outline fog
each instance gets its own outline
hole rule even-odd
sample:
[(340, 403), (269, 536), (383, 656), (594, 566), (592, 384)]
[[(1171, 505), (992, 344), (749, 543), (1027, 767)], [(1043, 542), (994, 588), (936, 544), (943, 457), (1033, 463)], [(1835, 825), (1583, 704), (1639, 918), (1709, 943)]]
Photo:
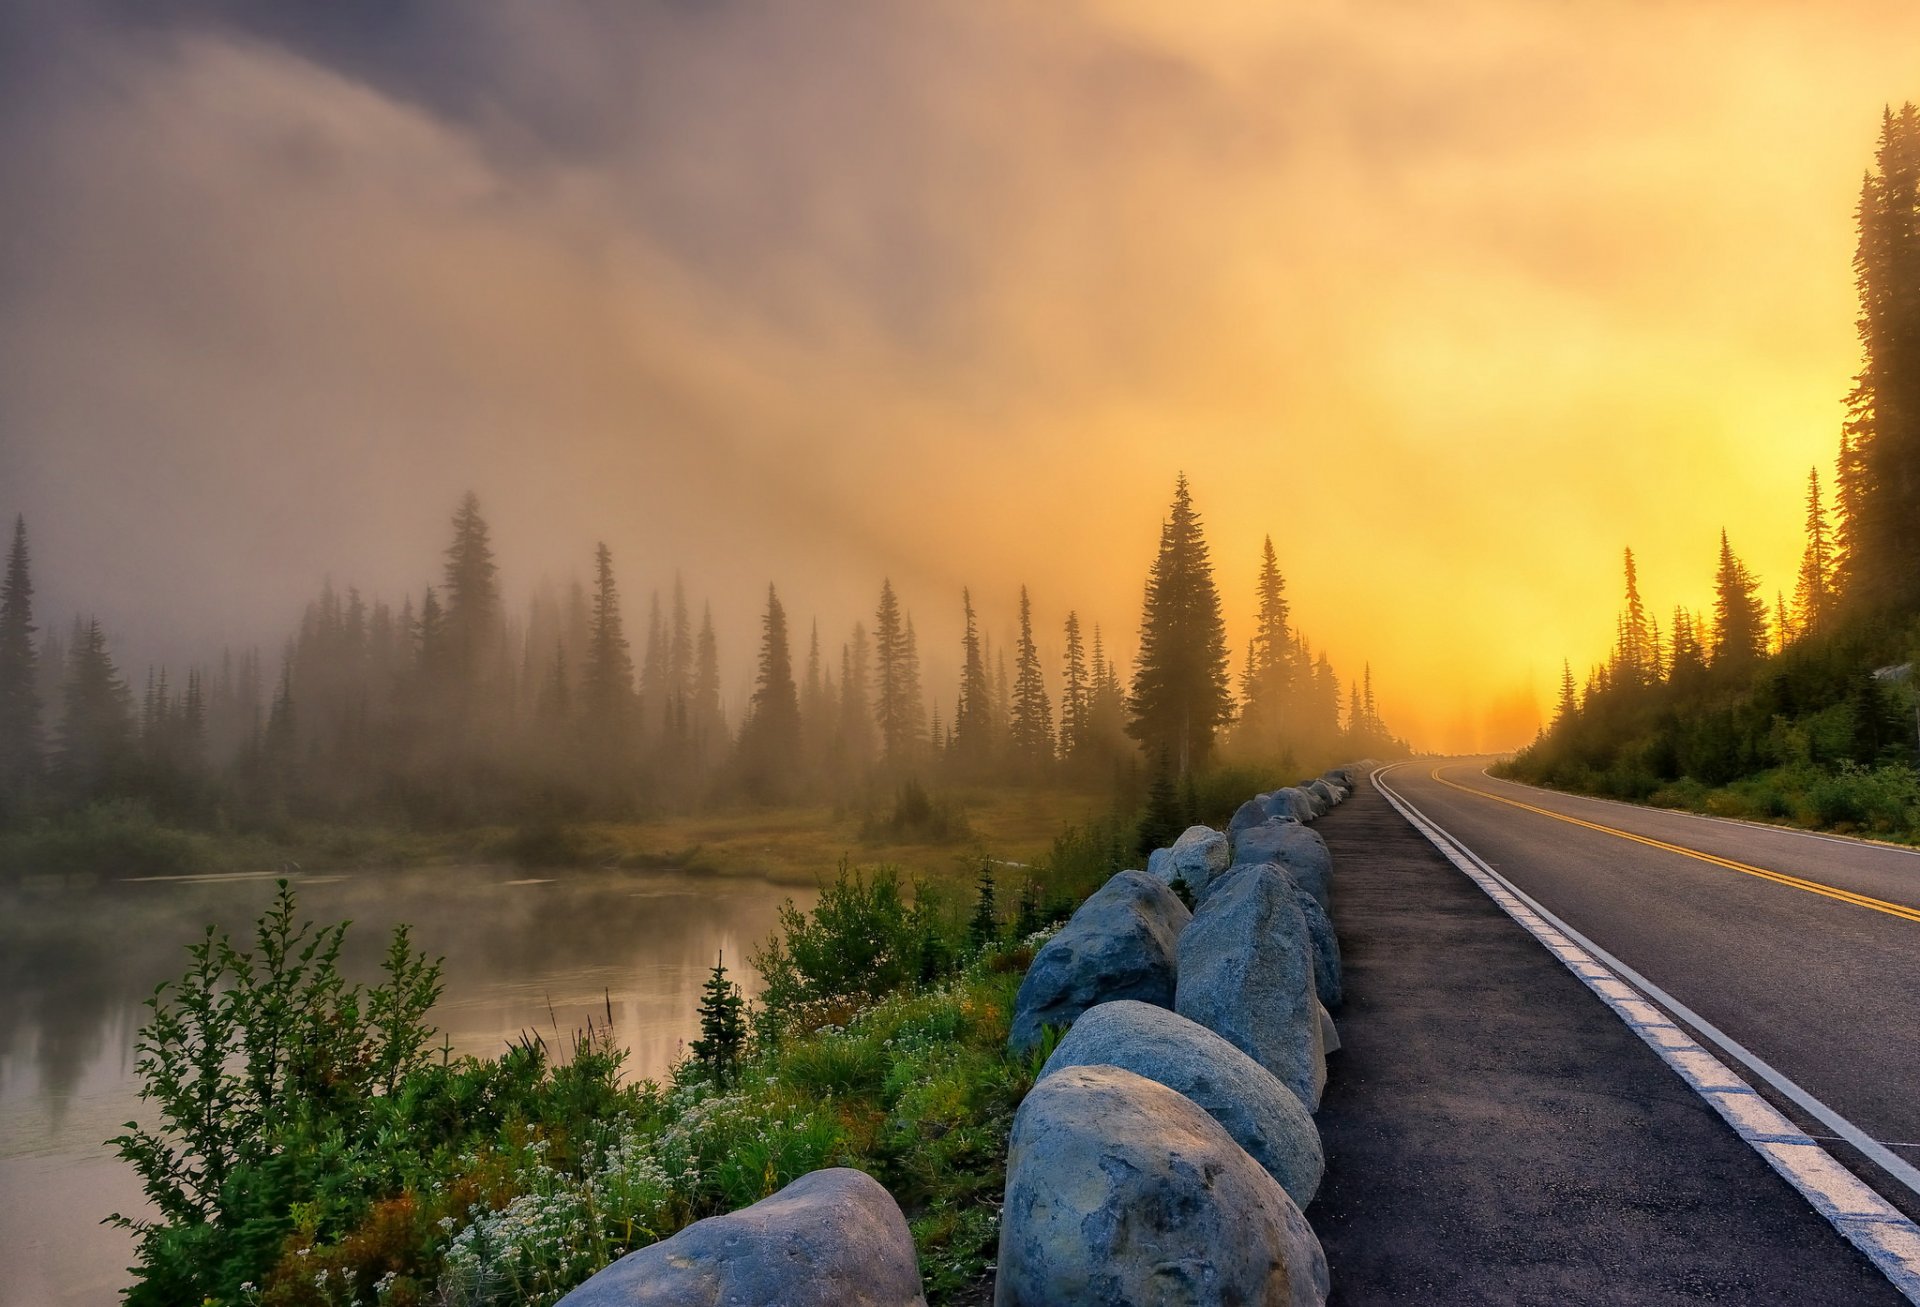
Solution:
[(1851, 209), (1883, 103), (1919, 95), (1920, 11), (1910, 5), (1234, 3), (799, 3), (257, 5), (13, 0), (0, 20), (0, 509), (28, 514), (44, 625), (97, 612), (132, 665), (280, 638), (324, 576), (396, 599), (435, 579), (453, 502), (471, 487), (488, 511), (510, 596), (587, 569), (596, 539), (612, 545), (631, 613), (677, 570), (714, 603), (736, 702), (766, 581), (836, 643), (890, 574), (916, 619), (935, 701), (949, 701), (962, 584), (978, 595), (999, 643), (1024, 582), (1048, 631), (1074, 606), (1126, 652), (1174, 475), (1185, 470), (1206, 521), (1236, 649), (1247, 636), (1260, 537), (1273, 534), (1300, 624), (1348, 677), (1370, 660), (1387, 723), (1427, 748), (1504, 747), (1529, 737), (1565, 656), (1583, 668), (1609, 644), (1620, 547), (1632, 544), (1654, 609), (1704, 602), (1721, 525), (1768, 586), (1790, 588), (1806, 468), (1830, 469), (1854, 346)]

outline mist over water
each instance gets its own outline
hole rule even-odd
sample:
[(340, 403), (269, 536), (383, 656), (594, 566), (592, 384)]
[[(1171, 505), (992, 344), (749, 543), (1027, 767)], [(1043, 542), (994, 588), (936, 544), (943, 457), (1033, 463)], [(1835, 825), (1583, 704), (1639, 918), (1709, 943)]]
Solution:
[[(0, 1008), (0, 1265), (0, 1305), (22, 1307), (102, 1303), (125, 1284), (133, 1247), (127, 1235), (97, 1223), (113, 1210), (136, 1215), (143, 1202), (137, 1176), (103, 1143), (129, 1119), (147, 1120), (134, 1071), (134, 1039), (155, 986), (180, 974), (186, 949), (210, 921), (243, 935), (274, 892), (271, 874), (0, 886), (0, 980), (9, 998)], [(751, 991), (750, 951), (773, 932), (784, 899), (811, 906), (813, 889), (667, 872), (517, 871), (443, 866), (419, 871), (295, 876), (302, 918), (353, 920), (345, 963), (350, 977), (372, 979), (393, 923), (411, 923), (416, 946), (445, 959), (446, 993), (430, 1016), (454, 1054), (495, 1055), (510, 1041), (530, 1034), (565, 1054), (575, 1031), (604, 1025), (609, 1007), (630, 1078), (662, 1078), (698, 1031), (698, 992), (718, 954)]]

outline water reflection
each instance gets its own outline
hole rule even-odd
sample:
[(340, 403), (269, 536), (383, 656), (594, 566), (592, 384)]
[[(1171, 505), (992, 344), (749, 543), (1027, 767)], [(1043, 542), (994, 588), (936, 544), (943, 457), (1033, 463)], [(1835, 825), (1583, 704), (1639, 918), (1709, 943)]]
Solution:
[[(185, 946), (211, 923), (241, 934), (272, 897), (272, 877), (8, 886), (0, 892), (0, 1188), (0, 1307), (111, 1301), (131, 1254), (125, 1236), (96, 1224), (105, 1213), (139, 1206), (139, 1186), (100, 1144), (141, 1111), (133, 1075), (132, 1041), (154, 987), (185, 968)], [(411, 922), (418, 946), (445, 957), (446, 994), (431, 1018), (458, 1052), (492, 1053), (524, 1031), (564, 1048), (572, 1032), (612, 1011), (616, 1035), (631, 1051), (629, 1075), (660, 1077), (697, 1032), (699, 987), (718, 952), (748, 987), (747, 953), (773, 930), (782, 900), (812, 901), (811, 890), (672, 873), (578, 872), (536, 878), (483, 867), (294, 877), (303, 918), (354, 920), (344, 963), (350, 974), (371, 979), (393, 923)]]

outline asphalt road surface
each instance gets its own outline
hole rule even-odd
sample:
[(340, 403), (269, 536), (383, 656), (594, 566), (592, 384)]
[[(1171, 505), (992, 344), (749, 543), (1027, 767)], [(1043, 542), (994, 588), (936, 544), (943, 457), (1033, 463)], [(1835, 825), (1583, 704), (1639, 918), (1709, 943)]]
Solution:
[[(1334, 1304), (1900, 1304), (1904, 1297), (1573, 974), (1407, 823), (1369, 784), (1316, 825), (1334, 851), (1333, 906), (1347, 973), (1342, 1038), (1318, 1115), (1329, 1171), (1309, 1214), (1330, 1259)], [(1914, 965), (1898, 953), (1912, 920), (1509, 805), (1432, 780), (1430, 763), (1391, 771), (1384, 780), (1576, 929), (1794, 1071), (1894, 1143), (1913, 1106), (1900, 1100), (1914, 1065)], [(1648, 812), (1649, 839), (1763, 856), (1762, 843), (1841, 860), (1858, 852), (1870, 870), (1838, 891), (1876, 898), (1895, 891), (1902, 867), (1920, 881), (1920, 857)], [(1623, 828), (1642, 813), (1517, 789), (1502, 794), (1537, 808), (1563, 802), (1584, 821)], [(1444, 768), (1442, 780), (1493, 791), (1477, 765)]]
[[(1879, 844), (1566, 795), (1490, 778), (1479, 760), (1397, 766), (1384, 781), (1544, 907), (1653, 982), (1907, 1163), (1920, 1162), (1920, 853)], [(1831, 1150), (1892, 1202), (1914, 1215), (1920, 1199), (1836, 1139)], [(1835, 1133), (1777, 1096), (1775, 1104), (1823, 1143)]]

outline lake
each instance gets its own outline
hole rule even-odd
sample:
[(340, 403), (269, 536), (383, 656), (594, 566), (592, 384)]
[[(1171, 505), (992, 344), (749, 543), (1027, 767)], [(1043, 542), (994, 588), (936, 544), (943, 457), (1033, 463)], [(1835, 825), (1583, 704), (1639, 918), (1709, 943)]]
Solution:
[[(0, 886), (0, 1267), (0, 1307), (112, 1303), (129, 1278), (131, 1238), (98, 1222), (112, 1211), (139, 1212), (143, 1199), (135, 1176), (102, 1143), (131, 1118), (148, 1120), (133, 1071), (133, 1044), (153, 987), (185, 970), (185, 947), (210, 922), (241, 935), (272, 898), (274, 876), (263, 874)], [(536, 874), (481, 867), (293, 875), (302, 919), (354, 921), (347, 949), (348, 975), (371, 981), (393, 924), (412, 923), (417, 947), (445, 958), (445, 994), (431, 1017), (456, 1052), (493, 1053), (524, 1031), (564, 1049), (573, 1030), (603, 1023), (610, 1002), (616, 1036), (630, 1051), (629, 1077), (661, 1077), (698, 1033), (698, 992), (718, 954), (751, 993), (748, 952), (772, 932), (784, 899), (811, 906), (816, 892), (762, 881), (660, 872), (567, 871)]]

